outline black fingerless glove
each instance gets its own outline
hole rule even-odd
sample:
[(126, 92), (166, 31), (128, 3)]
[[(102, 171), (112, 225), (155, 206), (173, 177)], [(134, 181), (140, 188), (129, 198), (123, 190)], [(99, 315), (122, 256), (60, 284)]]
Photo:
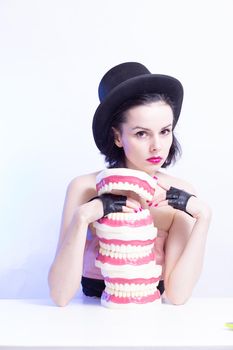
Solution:
[(183, 190), (178, 189), (173, 187), (170, 187), (166, 194), (166, 199), (168, 200), (168, 204), (172, 206), (173, 208), (184, 211), (185, 212), (191, 216), (193, 216), (189, 213), (188, 213), (186, 209), (187, 203), (190, 197), (194, 195), (187, 192)]
[(95, 197), (90, 200), (91, 201), (95, 199), (99, 199), (102, 201), (103, 205), (104, 216), (108, 215), (110, 213), (118, 212), (122, 212), (122, 207), (127, 205), (126, 204), (127, 197), (122, 195), (116, 195), (108, 193), (107, 193), (99, 196)]

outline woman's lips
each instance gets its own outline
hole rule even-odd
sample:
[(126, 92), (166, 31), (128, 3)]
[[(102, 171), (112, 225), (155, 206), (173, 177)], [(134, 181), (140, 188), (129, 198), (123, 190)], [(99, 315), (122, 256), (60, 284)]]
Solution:
[(153, 164), (157, 164), (161, 162), (162, 158), (163, 157), (150, 157), (152, 158), (148, 158), (147, 161)]

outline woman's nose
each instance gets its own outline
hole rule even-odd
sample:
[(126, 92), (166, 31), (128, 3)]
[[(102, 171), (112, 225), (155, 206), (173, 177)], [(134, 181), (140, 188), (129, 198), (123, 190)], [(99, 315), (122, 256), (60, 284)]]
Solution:
[(151, 152), (160, 150), (161, 149), (161, 145), (160, 141), (158, 137), (154, 138), (151, 140), (150, 149)]

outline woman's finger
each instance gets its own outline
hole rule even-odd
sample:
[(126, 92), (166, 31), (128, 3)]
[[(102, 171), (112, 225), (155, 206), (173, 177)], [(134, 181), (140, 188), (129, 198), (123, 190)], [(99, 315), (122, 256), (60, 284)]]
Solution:
[(155, 192), (155, 193), (153, 198), (151, 202), (152, 204), (156, 203), (154, 204), (158, 203), (157, 204), (162, 201), (165, 200), (166, 200), (166, 191), (164, 189), (160, 188)]
[(139, 209), (137, 209), (131, 208), (127, 206), (122, 206), (122, 212), (125, 213), (134, 213), (139, 211)]
[(168, 206), (168, 200), (164, 200), (160, 202), (159, 202), (157, 206), (158, 207)]
[(141, 206), (141, 204), (136, 200), (128, 197), (126, 201), (126, 206), (129, 208), (133, 209), (140, 210)]
[(158, 207), (167, 206), (168, 204), (168, 200), (164, 200), (158, 201), (154, 200), (154, 201), (149, 203), (148, 206), (152, 208), (154, 207)]
[(170, 186), (166, 181), (159, 179), (157, 183), (158, 186), (164, 190), (167, 191), (170, 189)]

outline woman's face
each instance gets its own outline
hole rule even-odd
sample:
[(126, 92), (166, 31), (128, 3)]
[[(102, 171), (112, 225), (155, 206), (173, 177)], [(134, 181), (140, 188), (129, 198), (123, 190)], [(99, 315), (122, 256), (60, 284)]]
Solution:
[(144, 171), (151, 175), (156, 173), (166, 160), (171, 146), (173, 137), (172, 133), (173, 113), (171, 107), (164, 102), (159, 101), (144, 105), (133, 107), (126, 111), (126, 122), (122, 124), (121, 132), (115, 130), (115, 142), (118, 147), (123, 147), (126, 159), (126, 166), (129, 168)]

